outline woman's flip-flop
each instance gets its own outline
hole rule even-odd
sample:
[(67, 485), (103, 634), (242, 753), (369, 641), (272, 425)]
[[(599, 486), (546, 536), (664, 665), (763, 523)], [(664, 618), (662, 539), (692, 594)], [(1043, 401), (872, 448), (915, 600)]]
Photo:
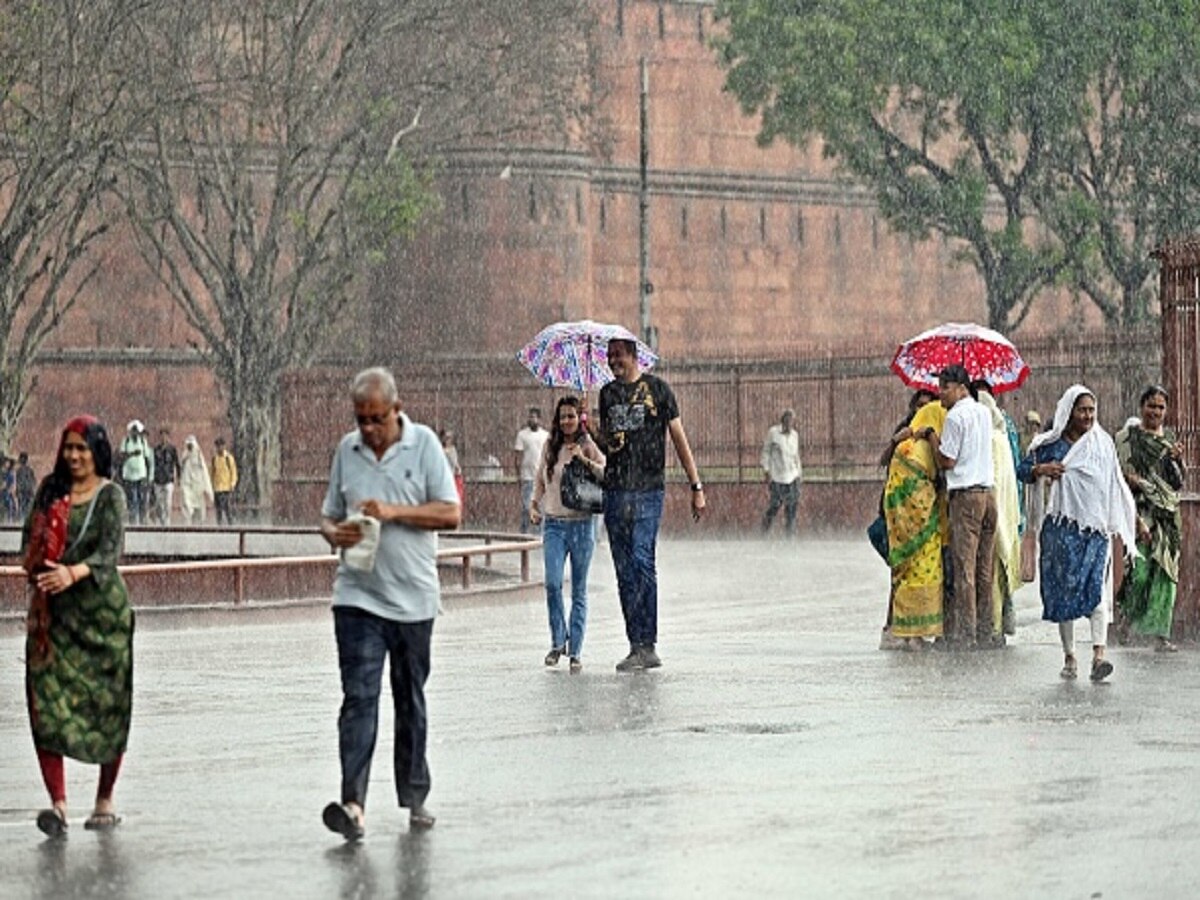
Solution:
[(325, 825), (329, 830), (340, 834), (348, 841), (356, 841), (362, 839), (365, 833), (365, 829), (355, 818), (346, 806), (332, 801), (323, 810), (322, 818)]
[(94, 813), (85, 820), (84, 826), (85, 830), (105, 832), (112, 831), (121, 823), (122, 819), (119, 815), (111, 812)]
[(49, 837), (60, 837), (65, 835), (68, 827), (65, 817), (57, 810), (52, 808), (39, 812), (36, 820), (37, 828)]

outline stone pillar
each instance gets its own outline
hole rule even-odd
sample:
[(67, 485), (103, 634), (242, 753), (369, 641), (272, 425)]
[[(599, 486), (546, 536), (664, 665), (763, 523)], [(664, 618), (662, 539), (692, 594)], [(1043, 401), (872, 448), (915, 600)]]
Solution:
[(1160, 289), (1163, 384), (1170, 393), (1167, 423), (1186, 445), (1185, 457), (1188, 468), (1187, 481), (1181, 494), (1182, 550), (1174, 630), (1177, 637), (1193, 639), (1200, 637), (1200, 495), (1196, 492), (1200, 483), (1200, 235), (1165, 243), (1152, 254), (1160, 261)]

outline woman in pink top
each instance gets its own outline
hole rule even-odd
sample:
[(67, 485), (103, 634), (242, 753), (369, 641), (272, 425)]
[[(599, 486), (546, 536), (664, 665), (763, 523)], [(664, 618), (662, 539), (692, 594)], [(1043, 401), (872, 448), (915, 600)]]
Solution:
[[(559, 400), (551, 425), (551, 432), (538, 468), (531, 505), (531, 521), (535, 524), (542, 522), (545, 580), (551, 642), (551, 648), (544, 660), (547, 666), (556, 666), (562, 656), (569, 656), (571, 673), (582, 671), (581, 656), (587, 617), (587, 578), (595, 543), (592, 515), (565, 507), (561, 500), (561, 480), (564, 467), (574, 459), (579, 459), (599, 478), (603, 477), (605, 458), (581, 423), (581, 407), (578, 398), (567, 396)], [(564, 566), (568, 555), (571, 560), (571, 606), (569, 630), (564, 617), (562, 594)]]

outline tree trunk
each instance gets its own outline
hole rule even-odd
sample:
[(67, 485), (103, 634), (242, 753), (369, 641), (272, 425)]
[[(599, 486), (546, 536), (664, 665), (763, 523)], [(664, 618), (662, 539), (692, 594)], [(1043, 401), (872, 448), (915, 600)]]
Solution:
[(12, 443), (16, 435), (21, 416), (33, 386), (27, 385), (24, 367), (0, 365), (0, 451), (12, 454), (14, 450)]
[(247, 379), (233, 379), (228, 382), (230, 393), (229, 415), (233, 453), (239, 470), (239, 478), (235, 496), (243, 521), (272, 521), (272, 489), (280, 468), (281, 391), (278, 377), (268, 381), (256, 379), (254, 384), (242, 383)]

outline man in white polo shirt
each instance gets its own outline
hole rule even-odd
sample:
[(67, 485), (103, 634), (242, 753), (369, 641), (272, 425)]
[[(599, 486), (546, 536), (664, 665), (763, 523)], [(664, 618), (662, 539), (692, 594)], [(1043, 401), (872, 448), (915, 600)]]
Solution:
[(376, 737), (382, 673), (389, 658), (394, 710), (394, 773), (398, 804), (410, 809), (410, 828), (431, 828), (435, 819), (424, 806), (431, 784), (426, 758), (426, 713), (424, 685), (429, 673), (432, 626), (441, 601), (436, 559), (437, 530), (456, 528), (460, 517), (457, 491), (442, 445), (433, 431), (402, 414), (394, 376), (386, 369), (372, 367), (355, 376), (351, 396), (358, 428), (343, 437), (334, 455), (328, 489), (322, 508), (321, 532), (334, 549), (347, 550), (363, 541), (363, 526), (347, 517), (360, 513), (381, 523), (373, 562), (342, 559), (335, 579), (333, 611), (343, 696), (338, 723), (342, 781), (340, 802), (329, 803), (322, 816), (327, 827), (352, 841), (363, 837), (366, 793)]
[(989, 411), (973, 397), (969, 388), (971, 378), (963, 366), (955, 365), (944, 369), (939, 376), (939, 399), (948, 412), (940, 438), (932, 429), (925, 429), (922, 435), (930, 442), (940, 465), (946, 472), (949, 501), (950, 548), (953, 568), (953, 597), (945, 610), (945, 635), (950, 648), (988, 648), (1002, 645), (1002, 639), (993, 634), (993, 567), (995, 536), (998, 516), (993, 490), (994, 478), (991, 444), (991, 419)]

